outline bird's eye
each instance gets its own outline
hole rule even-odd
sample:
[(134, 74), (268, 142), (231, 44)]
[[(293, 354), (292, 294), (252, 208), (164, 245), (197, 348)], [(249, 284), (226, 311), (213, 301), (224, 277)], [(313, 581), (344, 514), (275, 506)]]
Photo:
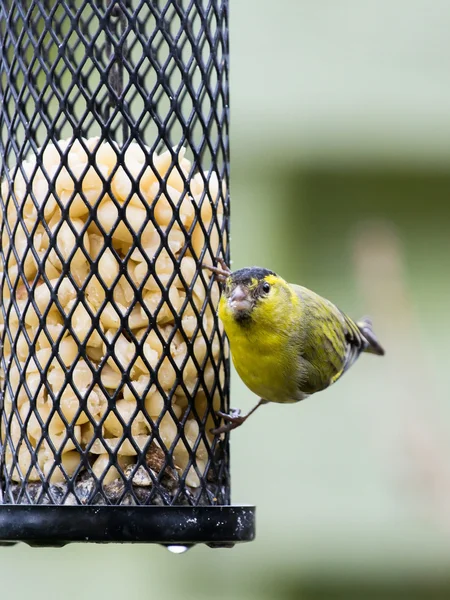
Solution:
[(267, 294), (270, 291), (271, 287), (269, 283), (268, 282), (264, 282), (262, 287), (262, 291)]

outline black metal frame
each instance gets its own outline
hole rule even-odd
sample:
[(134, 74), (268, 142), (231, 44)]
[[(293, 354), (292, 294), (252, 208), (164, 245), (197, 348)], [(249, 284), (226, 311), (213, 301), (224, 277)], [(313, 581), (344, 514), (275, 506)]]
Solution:
[(97, 543), (120, 542), (142, 543), (151, 542), (169, 546), (189, 546), (203, 542), (211, 547), (230, 547), (239, 542), (251, 541), (254, 537), (254, 509), (250, 507), (219, 506), (191, 507), (182, 506), (158, 507), (88, 506), (84, 507), (26, 506), (5, 506), (0, 509), (0, 532), (7, 532), (7, 540), (14, 543), (22, 540), (32, 546), (63, 546), (71, 542), (93, 542)]
[[(210, 427), (219, 423), (214, 409), (229, 409), (229, 364), (226, 340), (216, 315), (218, 286), (201, 267), (219, 255), (229, 261), (228, 34), (228, 0), (82, 0), (75, 6), (69, 2), (0, 0), (0, 10), (0, 212), (2, 216), (0, 262), (2, 268), (0, 314), (4, 325), (2, 333), (0, 423), (0, 540), (60, 545), (70, 541), (124, 541), (227, 544), (253, 539), (254, 508), (230, 506), (228, 436), (210, 435)], [(116, 408), (127, 385), (136, 405), (128, 419)], [(77, 358), (67, 366), (59, 355), (66, 338), (77, 343)], [(117, 269), (108, 284), (101, 277), (101, 263), (107, 251)], [(159, 392), (165, 404), (158, 415), (148, 413), (145, 398)], [(99, 155), (106, 147), (113, 150), (114, 164), (108, 172), (99, 167)], [(115, 293), (122, 280), (133, 296), (128, 306), (119, 305)], [(93, 450), (101, 445), (108, 462), (100, 474), (95, 472)], [(151, 202), (141, 186), (149, 167), (157, 190)], [(114, 442), (105, 442), (111, 413), (122, 431)], [(121, 376), (115, 388), (105, 385), (102, 375), (109, 366)], [(61, 406), (66, 390), (78, 407), (69, 419)], [(120, 201), (114, 186), (120, 175), (126, 179), (130, 189)], [(66, 451), (79, 454), (79, 462), (72, 470), (62, 464)], [(63, 306), (61, 291), (67, 284), (76, 291), (72, 303)], [(89, 402), (94, 396), (107, 404), (100, 416), (93, 414)], [(166, 149), (171, 162), (162, 173), (155, 153)], [(146, 434), (140, 443), (132, 429), (142, 414)], [(104, 329), (104, 310), (112, 310), (118, 328)], [(88, 374), (89, 384), (81, 392), (76, 383), (80, 367)], [(107, 228), (99, 213), (105, 206), (117, 216)], [(130, 216), (133, 204), (144, 211), (142, 221), (136, 227)], [(151, 253), (143, 238), (149, 230), (160, 241)], [(64, 202), (57, 181), (69, 177), (69, 196)], [(156, 211), (160, 201), (172, 215), (162, 224)], [(74, 204), (82, 200), (81, 225), (74, 226)], [(165, 419), (172, 423), (173, 438), (169, 441), (161, 434)], [(125, 441), (136, 462), (126, 466), (122, 455)], [(64, 380), (59, 389), (50, 383), (51, 374), (62, 371)], [(102, 192), (92, 198), (89, 177), (100, 183)], [(156, 307), (146, 304), (147, 292), (161, 295)], [(60, 419), (63, 429), (56, 443), (51, 425)], [(158, 348), (156, 362), (150, 359), (149, 334)], [(91, 236), (102, 238), (100, 249), (93, 257)], [(101, 300), (97, 307), (88, 301), (95, 285)], [(75, 324), (80, 320), (91, 324), (82, 338)], [(138, 167), (129, 161), (132, 151), (145, 157)], [(147, 321), (147, 326), (132, 326), (132, 313)], [(49, 170), (45, 153), (56, 152), (56, 163)], [(37, 300), (41, 288), (49, 295), (44, 309)], [(118, 344), (125, 344), (132, 354), (125, 363)], [(188, 278), (183, 265), (194, 260), (195, 272)], [(139, 282), (134, 270), (139, 263), (147, 271)], [(162, 277), (157, 264), (165, 260), (170, 272)], [(117, 469), (118, 476), (106, 484), (109, 467)], [(84, 424), (92, 431), (86, 442), (80, 433)], [(187, 333), (184, 316), (194, 319), (195, 325)], [(69, 238), (76, 242), (69, 252), (61, 249)], [(186, 435), (187, 424), (197, 432), (194, 440)], [(183, 240), (174, 246), (170, 236), (175, 232)], [(176, 287), (180, 302), (175, 306), (171, 291)], [(182, 182), (174, 200), (173, 181)], [(186, 201), (190, 207), (189, 223), (183, 212)], [(174, 377), (163, 383), (163, 368)], [(177, 361), (173, 348), (185, 348)], [(145, 379), (138, 392), (136, 374)], [(83, 264), (84, 276), (79, 276), (77, 264)], [(73, 160), (81, 155), (81, 171)], [(183, 146), (191, 162), (183, 161)], [(67, 145), (58, 141), (69, 136)]]

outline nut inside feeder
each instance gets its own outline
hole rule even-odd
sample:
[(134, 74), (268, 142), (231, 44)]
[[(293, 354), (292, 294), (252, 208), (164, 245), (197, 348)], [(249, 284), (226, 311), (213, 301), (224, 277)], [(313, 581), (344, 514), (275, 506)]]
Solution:
[(0, 540), (21, 540), (39, 544), (73, 541), (143, 541), (228, 544), (253, 538), (253, 508), (230, 506), (228, 439), (209, 432), (219, 423), (215, 411), (228, 409), (229, 371), (227, 343), (216, 314), (220, 291), (217, 283), (202, 266), (222, 257), (228, 261), (228, 4), (226, 0), (186, 3), (177, 1), (128, 3), (121, 0), (85, 1), (76, 11), (64, 2), (51, 9), (45, 2), (36, 2), (27, 14), (21, 2), (0, 0), (0, 32), (3, 50), (0, 60), (0, 208), (1, 226), (0, 273)]
[[(115, 144), (94, 138), (62, 140), (38, 150), (39, 164), (35, 158), (23, 162), (10, 172), (1, 187), (1, 203), (5, 207), (2, 246), (6, 259), (2, 276), (5, 338), (0, 378), (5, 390), (1, 436), (6, 477), (13, 482), (58, 484), (57, 496), (65, 503), (91, 502), (95, 497), (96, 481), (102, 484), (107, 500), (133, 502), (133, 495), (125, 494), (125, 481), (130, 480), (136, 494), (155, 501), (196, 498), (212, 454), (214, 416), (211, 408), (219, 409), (225, 378), (223, 337), (214, 315), (219, 295), (218, 287), (198, 266), (201, 256), (214, 257), (226, 244), (223, 229), (225, 185), (220, 186), (216, 172), (194, 174), (184, 148), (157, 154), (133, 141), (124, 152)], [(19, 486), (11, 486), (11, 494), (20, 501), (18, 492)], [(164, 490), (159, 494), (153, 491), (155, 482)], [(40, 489), (40, 501), (45, 501), (44, 489)], [(111, 465), (112, 456), (119, 464)]]

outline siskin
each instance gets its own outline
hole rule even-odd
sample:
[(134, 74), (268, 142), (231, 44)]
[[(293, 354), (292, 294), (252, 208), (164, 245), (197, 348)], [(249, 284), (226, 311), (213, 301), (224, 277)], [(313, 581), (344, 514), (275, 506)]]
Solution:
[(362, 352), (380, 355), (385, 353), (373, 333), (371, 321), (367, 319), (355, 322), (342, 312), (333, 304), (305, 287), (288, 283), (274, 272), (258, 267), (245, 268), (231, 273), (224, 261), (219, 260), (221, 268), (207, 266), (223, 284), (223, 292), (219, 304), (218, 313), (230, 343), (233, 362), (239, 375), (248, 388), (262, 399), (247, 415), (218, 413), (227, 423), (212, 431), (217, 434), (229, 431), (239, 426), (260, 406), (269, 402), (287, 403), (296, 402), (326, 388), (338, 380), (351, 366)]

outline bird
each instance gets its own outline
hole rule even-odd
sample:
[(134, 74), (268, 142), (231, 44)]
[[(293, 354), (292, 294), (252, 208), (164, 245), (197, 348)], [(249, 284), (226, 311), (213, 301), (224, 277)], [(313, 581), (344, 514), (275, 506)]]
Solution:
[(219, 266), (201, 265), (211, 271), (222, 286), (222, 291), (218, 307), (218, 315), (223, 324), (230, 346), (232, 360), (238, 374), (246, 386), (261, 399), (246, 415), (241, 415), (239, 410), (232, 410), (230, 414), (217, 410), (217, 415), (225, 424), (211, 430), (215, 434), (226, 433), (240, 426), (262, 405), (269, 403), (295, 403), (325, 389), (336, 382), (355, 362), (362, 352), (382, 356), (385, 352), (374, 334), (371, 320), (367, 317), (355, 322), (331, 302), (305, 287), (287, 282), (273, 271), (260, 267), (247, 267), (232, 272), (222, 258), (216, 258)]

